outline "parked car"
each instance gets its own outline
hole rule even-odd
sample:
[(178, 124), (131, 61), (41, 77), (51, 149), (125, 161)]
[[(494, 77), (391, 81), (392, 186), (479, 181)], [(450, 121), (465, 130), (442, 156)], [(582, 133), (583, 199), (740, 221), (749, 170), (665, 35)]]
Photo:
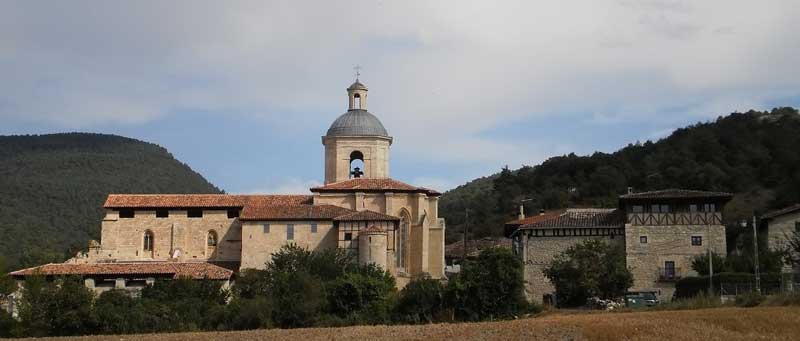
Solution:
[(644, 307), (654, 306), (660, 303), (657, 297), (656, 292), (652, 291), (636, 291), (626, 293), (625, 298), (625, 302), (627, 307), (631, 308)]

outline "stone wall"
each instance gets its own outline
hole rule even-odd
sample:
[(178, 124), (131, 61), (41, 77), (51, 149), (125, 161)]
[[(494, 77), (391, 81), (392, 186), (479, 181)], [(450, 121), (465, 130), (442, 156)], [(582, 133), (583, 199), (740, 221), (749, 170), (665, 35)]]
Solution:
[[(330, 248), (336, 248), (338, 243), (337, 231), (331, 221), (281, 221), (255, 222), (247, 221), (242, 225), (242, 248), (241, 269), (249, 268), (264, 269), (272, 254), (277, 251), (283, 246), (292, 243), (304, 248), (314, 251)], [(294, 240), (287, 240), (287, 227), (290, 223), (294, 226)], [(311, 223), (317, 223), (316, 233), (311, 231)], [(268, 231), (264, 228), (265, 223), (270, 225)]]
[[(797, 225), (800, 220), (800, 211), (798, 211), (793, 213), (787, 214), (770, 219), (768, 223), (768, 247), (772, 250), (784, 250), (787, 246), (787, 238), (790, 238), (795, 230)], [(784, 271), (792, 271), (791, 265), (785, 263), (784, 267)]]
[[(708, 225), (692, 226), (684, 225), (662, 226), (644, 226), (627, 224), (625, 228), (626, 234), (625, 238), (626, 242), (627, 264), (634, 276), (634, 284), (631, 290), (656, 290), (662, 300), (670, 300), (674, 291), (675, 279), (697, 274), (691, 268), (691, 264), (694, 257), (708, 252), (709, 242), (713, 252), (723, 256), (726, 252), (725, 227), (721, 225)], [(666, 261), (674, 262), (676, 278), (660, 278)], [(692, 236), (702, 237), (702, 245), (696, 246), (692, 244)], [(642, 242), (642, 237), (646, 237), (646, 243)]]
[(527, 236), (523, 238), (523, 253), (525, 288), (525, 294), (529, 301), (541, 303), (544, 295), (549, 294), (555, 294), (555, 289), (549, 280), (542, 272), (551, 263), (555, 256), (563, 252), (572, 246), (591, 239), (599, 239), (607, 242), (620, 244), (624, 243), (624, 238), (621, 236), (610, 237), (612, 236), (549, 236), (541, 237)]
[[(117, 210), (107, 210), (101, 229), (101, 245), (99, 250), (91, 250), (89, 257), (95, 260), (113, 260), (124, 261), (147, 260), (168, 260), (174, 250), (180, 249), (179, 261), (196, 260), (239, 261), (241, 256), (241, 223), (235, 218), (228, 218), (226, 210), (204, 210), (202, 218), (188, 218), (186, 210), (170, 210), (168, 217), (162, 218), (156, 217), (156, 212), (152, 210), (136, 210), (133, 218), (120, 218)], [(143, 249), (145, 231), (150, 231), (153, 235), (153, 248), (152, 253)], [(207, 244), (209, 231), (216, 231), (218, 241), (216, 248), (209, 248)]]

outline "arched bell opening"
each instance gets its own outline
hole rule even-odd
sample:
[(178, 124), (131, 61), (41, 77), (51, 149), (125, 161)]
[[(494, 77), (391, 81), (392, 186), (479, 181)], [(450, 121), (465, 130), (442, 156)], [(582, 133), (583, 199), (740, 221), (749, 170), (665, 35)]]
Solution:
[(360, 178), (364, 175), (365, 171), (365, 166), (363, 153), (359, 151), (353, 151), (350, 155), (350, 178)]

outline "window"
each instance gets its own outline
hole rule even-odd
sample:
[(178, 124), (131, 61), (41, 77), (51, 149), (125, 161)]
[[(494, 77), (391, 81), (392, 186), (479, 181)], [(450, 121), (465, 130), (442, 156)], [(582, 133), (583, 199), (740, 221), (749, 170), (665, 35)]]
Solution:
[(287, 230), (286, 239), (289, 240), (294, 240), (294, 225), (292, 224), (288, 224), (287, 226)]
[(209, 231), (207, 238), (207, 246), (209, 246), (213, 247), (217, 246), (217, 236), (216, 232), (212, 230), (213, 231)]
[(228, 209), (227, 212), (227, 216), (229, 219), (238, 218), (240, 213), (239, 209), (237, 208), (233, 208), (235, 209)]
[(691, 245), (694, 246), (702, 246), (702, 236), (692, 236), (691, 239)]
[(312, 223), (310, 226), (310, 232), (313, 233), (317, 233), (317, 225), (316, 223)]
[(153, 251), (154, 239), (153, 233), (150, 231), (145, 231), (143, 238), (143, 250), (146, 251)]
[(191, 209), (187, 210), (187, 217), (192, 218), (200, 218), (203, 216), (203, 212), (202, 209)]
[(659, 213), (669, 213), (670, 211), (670, 207), (667, 205), (661, 205), (660, 211), (662, 211)]
[(716, 212), (716, 205), (712, 203), (708, 203), (703, 205), (704, 209), (704, 212), (708, 212), (711, 213)]
[(640, 243), (643, 244), (647, 244), (648, 242), (648, 237), (646, 236), (640, 236)]
[(642, 213), (644, 210), (643, 206), (639, 205), (636, 205), (632, 206), (632, 212), (635, 213)]
[(689, 211), (692, 213), (696, 213), (698, 210), (698, 205), (694, 204), (690, 204), (689, 207)]
[(134, 210), (130, 209), (121, 209), (123, 210), (119, 210), (119, 217), (122, 218), (134, 218), (135, 212), (134, 214)]
[(169, 217), (169, 210), (163, 209), (159, 209), (161, 210), (156, 210), (156, 217), (159, 218), (165, 218)]
[(268, 234), (266, 233), (270, 233), (270, 224), (264, 224), (263, 227), (263, 233)]
[(675, 261), (665, 261), (664, 265), (664, 278), (667, 279), (675, 279), (676, 275)]
[(349, 241), (352, 240), (352, 233), (348, 233), (350, 232), (344, 234), (344, 239), (345, 241)]
[(660, 213), (660, 205), (656, 204), (652, 204), (654, 205), (651, 205), (651, 213)]

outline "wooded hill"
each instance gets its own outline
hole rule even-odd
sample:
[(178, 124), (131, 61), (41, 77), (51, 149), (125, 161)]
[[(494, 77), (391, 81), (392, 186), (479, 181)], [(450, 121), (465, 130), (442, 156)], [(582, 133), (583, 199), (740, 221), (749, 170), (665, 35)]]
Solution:
[(109, 193), (220, 193), (222, 192), (185, 164), (178, 161), (166, 149), (154, 144), (112, 135), (70, 133), (35, 136), (0, 136), (0, 234), (0, 254), (5, 258), (8, 269), (63, 260), (72, 256), (79, 250), (85, 249), (90, 239), (99, 240), (101, 220), (104, 215), (103, 203)]
[(525, 203), (526, 212), (535, 214), (541, 209), (551, 210), (569, 207), (616, 207), (618, 195), (626, 192), (628, 185), (639, 191), (679, 188), (733, 192), (738, 195), (725, 207), (726, 220), (729, 226), (751, 214), (800, 202), (800, 115), (795, 108), (776, 108), (769, 112), (752, 111), (721, 116), (712, 122), (700, 123), (674, 131), (669, 137), (654, 142), (634, 143), (611, 154), (598, 152), (588, 156), (568, 155), (553, 157), (536, 166), (525, 166), (515, 170), (504, 168), (499, 173), (475, 180), (444, 193), (440, 201), (440, 215), (448, 220), (447, 238), (449, 242), (461, 237), (465, 220), (465, 208), (469, 209), (469, 227), (472, 237), (502, 235), (502, 224), (516, 217), (520, 199), (534, 199)]

